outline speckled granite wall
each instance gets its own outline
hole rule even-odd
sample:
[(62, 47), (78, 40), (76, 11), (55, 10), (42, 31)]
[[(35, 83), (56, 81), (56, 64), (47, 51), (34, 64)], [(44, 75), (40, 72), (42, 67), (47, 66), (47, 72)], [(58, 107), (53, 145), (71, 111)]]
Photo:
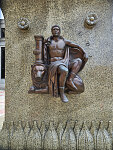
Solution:
[[(113, 53), (112, 49), (113, 47), (112, 24), (112, 16), (113, 4), (112, 0), (55, 0), (21, 0), (17, 1), (13, 0), (2, 0), (2, 9), (5, 17), (6, 29), (6, 110), (6, 121), (12, 121), (23, 120), (27, 121), (34, 120), (51, 120), (60, 121), (58, 120), (76, 119), (81, 121), (86, 120), (98, 120), (96, 121), (102, 120), (104, 121), (113, 120), (113, 96), (112, 98), (113, 90), (113, 71)], [(31, 66), (35, 59), (33, 53), (34, 48), (35, 50), (35, 44), (34, 35), (42, 35), (46, 38), (51, 35), (51, 26), (55, 24), (61, 25), (62, 36), (78, 44), (83, 47), (89, 56), (89, 60), (80, 75), (84, 82), (85, 86), (85, 92), (79, 95), (67, 95), (70, 101), (66, 104), (61, 102), (60, 98), (54, 98), (50, 95), (28, 94), (29, 87), (32, 85), (31, 76)], [(88, 29), (84, 27), (84, 20), (90, 12), (95, 12), (98, 16), (98, 22), (96, 26), (92, 29)], [(21, 17), (25, 17), (29, 19), (30, 23), (30, 29), (25, 31), (20, 30), (17, 25), (18, 21)]]

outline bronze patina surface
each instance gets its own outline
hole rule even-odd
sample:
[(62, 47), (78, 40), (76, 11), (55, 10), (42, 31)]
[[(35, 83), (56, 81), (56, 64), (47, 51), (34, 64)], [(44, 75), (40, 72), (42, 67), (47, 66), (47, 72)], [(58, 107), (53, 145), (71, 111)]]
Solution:
[(64, 92), (65, 91), (69, 93), (82, 93), (84, 90), (84, 86), (83, 82), (79, 76), (78, 77), (78, 72), (80, 72), (83, 68), (88, 59), (88, 57), (83, 49), (78, 45), (68, 40), (66, 40), (61, 36), (60, 35), (61, 30), (59, 26), (55, 25), (51, 27), (52, 36), (44, 40), (44, 38), (40, 36), (35, 36), (36, 44), (36, 48), (33, 52), (36, 57), (35, 58), (35, 63), (32, 67), (31, 76), (32, 74), (33, 87), (32, 85), (28, 93), (49, 93), (56, 97), (60, 96), (61, 100), (64, 102), (68, 102), (68, 100)]

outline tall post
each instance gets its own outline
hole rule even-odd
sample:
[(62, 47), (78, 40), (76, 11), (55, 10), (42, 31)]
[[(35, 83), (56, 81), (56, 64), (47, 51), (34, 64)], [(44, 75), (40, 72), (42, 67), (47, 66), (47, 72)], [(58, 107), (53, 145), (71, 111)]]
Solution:
[(43, 63), (43, 45), (44, 37), (42, 36), (34, 36), (36, 43), (36, 48), (33, 52), (34, 56), (35, 54), (35, 59), (36, 63)]

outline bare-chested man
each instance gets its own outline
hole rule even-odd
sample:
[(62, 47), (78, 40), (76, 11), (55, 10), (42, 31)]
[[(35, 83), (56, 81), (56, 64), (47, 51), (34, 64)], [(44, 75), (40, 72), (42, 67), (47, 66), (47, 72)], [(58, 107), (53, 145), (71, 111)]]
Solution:
[[(56, 25), (51, 28), (52, 36), (48, 38), (46, 42), (49, 55), (49, 93), (53, 93), (54, 96), (57, 96), (59, 92), (62, 101), (64, 102), (68, 102), (68, 100), (64, 92), (65, 84), (65, 83), (71, 87), (76, 89), (76, 87), (73, 82), (73, 79), (75, 76), (79, 71), (82, 64), (82, 60), (80, 58), (72, 59), (74, 60), (69, 60), (69, 48), (76, 48), (83, 54), (84, 60), (85, 61), (87, 61), (88, 58), (87, 58), (86, 54), (80, 46), (76, 45), (76, 44), (66, 40), (62, 37), (60, 35), (60, 27), (57, 25)], [(70, 69), (70, 73), (69, 71)]]

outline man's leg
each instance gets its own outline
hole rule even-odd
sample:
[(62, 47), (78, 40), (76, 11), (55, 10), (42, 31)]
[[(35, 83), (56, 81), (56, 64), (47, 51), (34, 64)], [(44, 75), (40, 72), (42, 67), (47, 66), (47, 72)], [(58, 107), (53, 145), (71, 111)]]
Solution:
[(76, 75), (79, 71), (82, 64), (82, 60), (79, 58), (78, 57), (71, 67), (71, 71), (67, 81), (67, 85), (71, 86), (71, 87), (76, 89), (77, 91), (77, 87), (74, 85), (73, 80)]
[(68, 100), (64, 93), (65, 84), (68, 73), (68, 70), (65, 66), (61, 65), (58, 67), (58, 74), (60, 75), (59, 78), (59, 88), (61, 100), (64, 102), (68, 102)]
[(78, 73), (82, 64), (82, 60), (79, 58), (77, 58), (75, 62), (72, 66), (71, 71), (72, 72), (76, 74)]
[(59, 78), (59, 87), (64, 87), (65, 85), (66, 79), (68, 74), (68, 70), (65, 66), (61, 65), (58, 67), (58, 74), (60, 75)]

